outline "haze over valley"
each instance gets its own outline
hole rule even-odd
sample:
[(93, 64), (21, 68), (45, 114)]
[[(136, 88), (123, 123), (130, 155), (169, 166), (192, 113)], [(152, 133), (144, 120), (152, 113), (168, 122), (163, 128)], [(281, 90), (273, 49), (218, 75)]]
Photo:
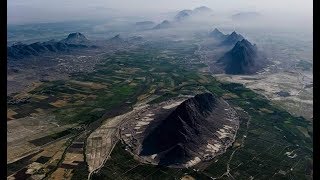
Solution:
[(47, 3), (37, 0), (30, 2), (15, 0), (8, 3), (7, 70), (7, 136), (8, 146), (7, 163), (8, 179), (272, 179), (280, 178), (291, 179), (313, 179), (313, 48), (312, 25), (312, 1), (304, 3), (300, 0), (268, 1), (231, 0), (229, 4), (220, 0), (183, 2), (180, 0), (159, 2), (140, 0), (134, 3), (124, 0), (117, 2), (95, 0), (91, 2), (74, 1)]

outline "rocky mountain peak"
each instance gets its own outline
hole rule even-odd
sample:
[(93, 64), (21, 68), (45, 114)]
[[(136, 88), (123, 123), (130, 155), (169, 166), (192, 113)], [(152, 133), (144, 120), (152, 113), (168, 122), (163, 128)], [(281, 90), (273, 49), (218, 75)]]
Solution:
[(244, 38), (243, 36), (239, 34), (234, 31), (229, 35), (225, 38), (225, 40), (220, 44), (223, 45), (234, 45), (239, 41), (243, 40)]
[(77, 32), (74, 33), (70, 33), (65, 39), (61, 40), (61, 42), (71, 44), (87, 44), (91, 42), (81, 33)]
[(216, 96), (210, 93), (202, 93), (186, 100), (176, 107), (172, 112), (147, 134), (142, 143), (142, 150), (139, 155), (146, 156), (157, 154), (157, 158), (160, 164), (167, 165), (180, 165), (195, 157), (195, 152), (200, 151), (200, 147), (206, 147), (208, 139), (213, 138), (212, 133), (223, 127), (224, 123), (230, 123), (226, 121), (226, 116), (223, 112), (226, 108), (226, 104)]

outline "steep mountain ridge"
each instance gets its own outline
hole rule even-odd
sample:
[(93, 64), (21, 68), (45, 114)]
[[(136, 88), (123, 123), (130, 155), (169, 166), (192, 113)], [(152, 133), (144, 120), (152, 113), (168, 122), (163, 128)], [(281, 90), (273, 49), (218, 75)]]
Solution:
[(236, 44), (239, 41), (243, 40), (245, 38), (240, 34), (239, 34), (234, 31), (229, 35), (227, 35), (223, 41), (222, 41), (220, 45), (227, 45), (227, 46)]
[(212, 11), (213, 10), (205, 6), (201, 6), (196, 8), (193, 10), (194, 11), (192, 12), (197, 14), (198, 13), (202, 14), (207, 13), (211, 13)]
[(250, 74), (254, 73), (259, 70), (262, 69), (267, 62), (265, 58), (259, 54), (256, 45), (252, 45), (248, 40), (244, 39), (242, 40), (237, 42), (235, 46), (221, 58), (219, 59), (217, 63), (222, 65), (224, 67), (225, 73), (230, 74)]
[(218, 40), (224, 40), (228, 35), (223, 34), (221, 31), (216, 28), (214, 30), (209, 33), (209, 36), (217, 39)]
[(21, 59), (32, 56), (38, 56), (44, 53), (52, 53), (65, 52), (69, 52), (76, 49), (86, 48), (93, 47), (97, 47), (95, 46), (89, 45), (89, 41), (85, 36), (80, 33), (70, 33), (67, 38), (60, 41), (50, 40), (51, 41), (41, 42), (37, 42), (30, 44), (25, 44), (21, 43), (15, 44), (9, 47), (7, 47), (7, 58), (10, 59)]
[(221, 114), (225, 110), (226, 104), (221, 99), (210, 93), (199, 94), (183, 102), (153, 129), (147, 134), (142, 143), (142, 150), (140, 155), (145, 156), (149, 156), (155, 154), (157, 154), (156, 158), (160, 165), (180, 165), (186, 163), (197, 155), (201, 148), (207, 145), (209, 139), (214, 137), (213, 133), (221, 129), (226, 122), (225, 114)]
[(91, 42), (81, 33), (77, 32), (75, 33), (70, 33), (66, 39), (61, 40), (61, 42), (69, 44), (88, 44)]

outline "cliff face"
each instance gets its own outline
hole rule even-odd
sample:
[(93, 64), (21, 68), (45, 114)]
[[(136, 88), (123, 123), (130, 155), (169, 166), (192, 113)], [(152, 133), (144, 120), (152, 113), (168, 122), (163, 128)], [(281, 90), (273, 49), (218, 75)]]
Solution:
[(145, 156), (156, 154), (159, 164), (165, 165), (180, 164), (184, 163), (194, 157), (199, 148), (207, 144), (208, 139), (212, 138), (214, 132), (221, 128), (226, 120), (223, 113), (224, 107), (219, 99), (210, 93), (203, 93), (205, 94), (200, 94), (183, 102), (168, 116), (155, 127), (144, 139), (142, 143), (142, 150), (140, 155)]

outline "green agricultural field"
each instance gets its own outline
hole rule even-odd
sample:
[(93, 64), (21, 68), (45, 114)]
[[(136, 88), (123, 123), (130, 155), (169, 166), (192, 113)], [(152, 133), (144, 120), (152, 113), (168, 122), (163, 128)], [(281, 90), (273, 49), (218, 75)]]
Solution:
[(113, 151), (110, 159), (106, 163), (99, 173), (95, 174), (92, 178), (93, 180), (96, 179), (125, 179), (129, 180), (134, 179), (174, 179), (178, 179), (186, 174), (190, 174), (194, 177), (198, 177), (202, 179), (206, 178), (205, 176), (197, 173), (192, 170), (188, 169), (171, 169), (166, 167), (160, 166), (147, 165), (139, 162), (135, 160), (131, 154), (126, 151), (124, 146), (119, 141)]
[[(57, 121), (61, 123), (90, 123), (102, 117), (103, 112), (97, 113), (93, 109), (104, 109), (107, 111), (119, 106), (128, 108), (137, 101), (137, 97), (148, 92), (152, 85), (155, 90), (155, 94), (160, 96), (166, 94), (171, 91), (176, 91), (187, 86), (197, 86), (197, 81), (200, 77), (196, 73), (197, 67), (191, 68), (179, 60), (188, 58), (197, 59), (193, 52), (196, 45), (179, 44), (175, 46), (165, 47), (170, 49), (174, 55), (166, 54), (159, 48), (154, 48), (146, 46), (134, 51), (124, 51), (118, 52), (112, 55), (106, 55), (105, 60), (97, 66), (95, 71), (87, 74), (81, 73), (76, 73), (71, 76), (70, 80), (62, 80), (43, 83), (41, 86), (30, 92), (30, 98), (28, 103), (21, 105), (19, 109), (13, 106), (9, 107), (15, 110), (18, 114), (14, 116), (22, 117), (30, 115), (37, 108), (44, 108), (56, 115)], [(49, 97), (42, 100), (37, 99), (41, 96)], [(178, 51), (179, 47), (187, 48), (182, 51)]]

